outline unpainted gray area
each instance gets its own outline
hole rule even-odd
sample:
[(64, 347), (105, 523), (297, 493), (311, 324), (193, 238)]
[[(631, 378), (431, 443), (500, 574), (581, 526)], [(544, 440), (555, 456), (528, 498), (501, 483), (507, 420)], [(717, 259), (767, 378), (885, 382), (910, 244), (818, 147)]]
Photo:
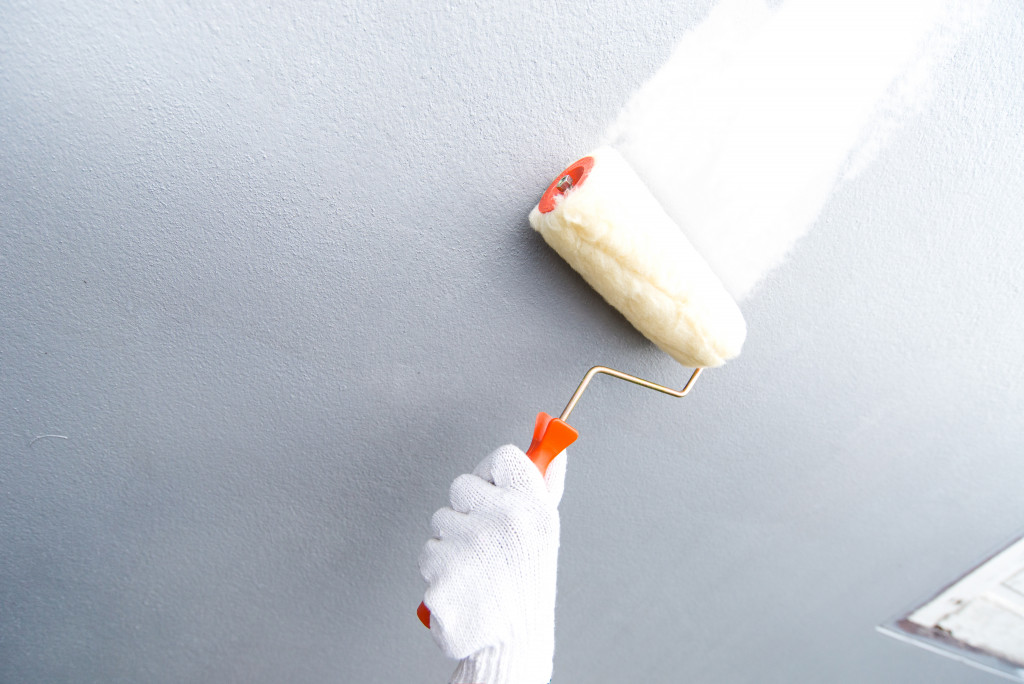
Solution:
[[(637, 334), (528, 229), (526, 214), (554, 173), (594, 145), (617, 111), (707, 9), (708, 3), (455, 2), (451, 3), (62, 3), (4, 2), (0, 17), (0, 682), (443, 682), (451, 668), (413, 614), (424, 589), (415, 561), (451, 480), (502, 442), (527, 443), (536, 411), (558, 411), (587, 367), (598, 362), (671, 383), (686, 373)], [(744, 306), (751, 333), (742, 358), (703, 377), (690, 398), (677, 400), (600, 379), (572, 416), (582, 436), (571, 457), (563, 519), (555, 674), (561, 682), (987, 682), (988, 676), (880, 636), (873, 629), (1024, 530), (1024, 236), (1024, 56), (1024, 9), (1005, 0), (939, 71), (932, 104), (901, 127), (873, 167), (837, 193), (810, 235)]]

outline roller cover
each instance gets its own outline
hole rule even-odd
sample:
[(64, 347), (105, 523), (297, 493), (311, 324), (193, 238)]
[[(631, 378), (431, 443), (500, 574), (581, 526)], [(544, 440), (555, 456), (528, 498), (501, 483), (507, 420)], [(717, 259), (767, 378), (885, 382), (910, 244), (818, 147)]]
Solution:
[(686, 367), (716, 367), (739, 354), (747, 332), (743, 315), (725, 287), (622, 156), (611, 147), (602, 147), (590, 154), (595, 161), (585, 180), (559, 198), (553, 210), (543, 214), (537, 206), (530, 214), (530, 224), (599, 294), (660, 348)]

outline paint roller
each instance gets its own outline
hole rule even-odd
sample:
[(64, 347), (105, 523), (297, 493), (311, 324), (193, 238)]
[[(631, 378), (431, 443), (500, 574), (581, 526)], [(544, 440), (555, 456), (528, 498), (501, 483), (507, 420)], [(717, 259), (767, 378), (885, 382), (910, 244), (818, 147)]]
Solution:
[[(542, 411), (538, 416), (531, 444), (526, 454), (543, 474), (552, 460), (577, 439), (579, 433), (566, 422), (590, 381), (601, 373), (677, 397), (687, 396), (704, 368), (719, 366), (740, 353), (746, 334), (745, 319), (726, 288), (624, 158), (612, 147), (602, 147), (570, 165), (550, 183), (529, 218), (532, 227), (610, 304), (620, 311), (634, 327), (681, 364), (695, 369), (682, 389), (677, 390), (600, 365), (589, 369), (558, 419)], [(422, 602), (416, 614), (429, 629), (430, 610)]]

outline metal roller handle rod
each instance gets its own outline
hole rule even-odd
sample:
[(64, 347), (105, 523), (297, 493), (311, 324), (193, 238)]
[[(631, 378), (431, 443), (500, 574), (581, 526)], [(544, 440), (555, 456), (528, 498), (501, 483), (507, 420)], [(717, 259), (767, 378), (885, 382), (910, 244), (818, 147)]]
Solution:
[(696, 368), (683, 388), (679, 390), (672, 389), (611, 368), (600, 366), (595, 366), (588, 371), (567, 404), (559, 418), (562, 422), (566, 422), (591, 380), (598, 374), (606, 374), (641, 386), (677, 397), (684, 397), (690, 392), (696, 380), (704, 368)]

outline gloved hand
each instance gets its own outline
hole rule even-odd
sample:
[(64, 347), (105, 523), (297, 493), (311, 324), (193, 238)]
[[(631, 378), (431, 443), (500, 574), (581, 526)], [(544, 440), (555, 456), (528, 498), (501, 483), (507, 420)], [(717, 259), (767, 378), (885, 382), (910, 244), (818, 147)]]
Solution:
[(564, 452), (551, 462), (544, 477), (521, 449), (510, 445), (500, 447), (478, 465), (473, 474), (461, 475), (453, 482), (450, 493), (451, 507), (438, 510), (431, 521), (435, 538), (428, 541), (420, 557), (420, 571), (429, 584), (424, 601), (431, 612), (431, 634), (448, 657), (463, 659), (451, 677), (451, 684), (547, 684), (551, 678), (554, 646), (554, 613), (559, 524), (558, 505), (563, 491), (567, 457)]

